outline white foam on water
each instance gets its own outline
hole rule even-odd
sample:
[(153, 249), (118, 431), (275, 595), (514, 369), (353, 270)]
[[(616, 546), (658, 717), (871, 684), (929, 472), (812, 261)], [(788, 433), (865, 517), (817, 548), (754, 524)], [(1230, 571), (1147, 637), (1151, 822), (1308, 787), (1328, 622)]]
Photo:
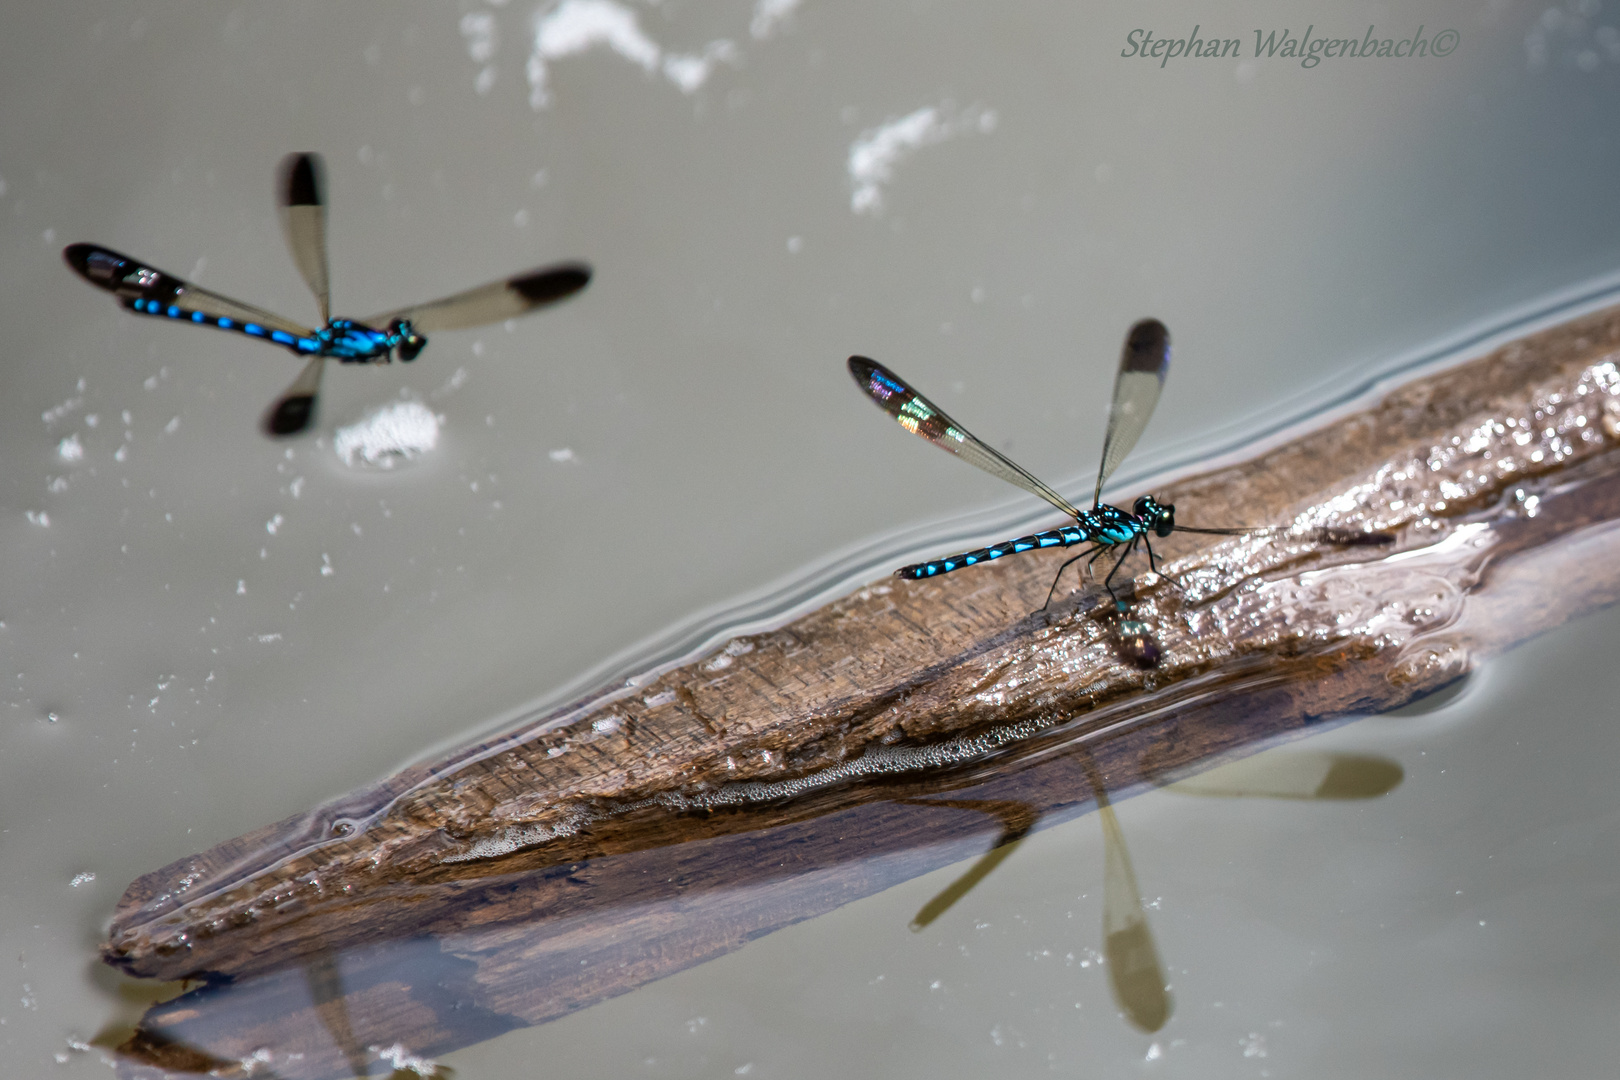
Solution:
[(402, 400), (372, 410), (356, 423), (337, 428), (333, 435), (333, 448), (340, 460), (352, 467), (392, 468), (399, 463), (412, 460), (433, 449), (437, 444), (442, 418), (420, 401)]
[(803, 0), (756, 0), (750, 26), (750, 34), (757, 39), (766, 39), (789, 22), (792, 14)]
[(961, 134), (990, 133), (999, 120), (993, 110), (975, 107), (958, 113), (948, 102), (938, 106), (926, 106), (863, 132), (850, 147), (847, 167), (852, 186), (851, 207), (855, 213), (881, 214), (884, 206), (883, 187), (892, 180), (896, 165), (923, 147), (946, 141)]
[(604, 47), (651, 75), (661, 74), (684, 93), (693, 93), (707, 81), (719, 61), (734, 62), (739, 54), (734, 44), (722, 38), (711, 42), (698, 54), (667, 53), (641, 28), (637, 12), (616, 0), (564, 0), (535, 14), (533, 48), (525, 68), (531, 89), (530, 102), (535, 109), (545, 108), (550, 102), (549, 63)]

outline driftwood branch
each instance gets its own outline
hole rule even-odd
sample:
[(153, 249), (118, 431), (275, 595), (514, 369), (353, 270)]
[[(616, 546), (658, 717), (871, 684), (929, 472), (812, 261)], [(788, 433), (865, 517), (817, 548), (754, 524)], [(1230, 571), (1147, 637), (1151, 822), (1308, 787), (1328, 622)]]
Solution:
[(1144, 575), (1132, 587), (1132, 617), (1147, 624), (1162, 653), (1157, 667), (1140, 668), (1091, 592), (1035, 613), (1062, 553), (1027, 555), (921, 583), (881, 583), (633, 687), (618, 686), (511, 732), (138, 879), (122, 898), (103, 954), (135, 976), (210, 979), (204, 989), (153, 1010), (125, 1051), (152, 1065), (233, 1061), (272, 1046), (277, 1076), (345, 1076), (360, 1048), (401, 1042), (417, 1053), (438, 1053), (522, 1024), (539, 1023), (726, 951), (753, 937), (973, 854), (1029, 826), (964, 804), (1022, 805), (1040, 827), (1338, 717), (1392, 708), (1465, 675), (1480, 654), (1507, 646), (1620, 596), (1608, 525), (1620, 516), (1620, 313), (1604, 312), (1528, 337), (1475, 362), (1405, 385), (1371, 407), (1246, 461), (1157, 491), (1184, 522), (1396, 530), (1396, 548), (1330, 547), (1287, 536), (1171, 537), (1164, 577)]

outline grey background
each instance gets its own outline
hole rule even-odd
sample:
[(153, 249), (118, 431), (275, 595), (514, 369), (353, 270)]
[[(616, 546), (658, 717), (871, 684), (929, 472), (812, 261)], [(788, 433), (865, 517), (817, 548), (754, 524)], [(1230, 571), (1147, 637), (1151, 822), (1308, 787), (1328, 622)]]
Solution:
[[(66, 1051), (116, 1012), (115, 984), (92, 955), (117, 894), (137, 874), (318, 802), (648, 656), (750, 597), (778, 612), (896, 555), (1033, 514), (1027, 501), (896, 432), (848, 386), (842, 358), (856, 350), (889, 362), (1036, 473), (1086, 494), (1119, 337), (1135, 317), (1158, 315), (1176, 335), (1176, 370), (1124, 484), (1309, 411), (1459, 333), (1598, 288), (1620, 269), (1615, 2), (1548, 8), (1488, 4), (804, 3), (758, 38), (753, 3), (620, 2), (659, 61), (734, 45), (691, 93), (607, 47), (547, 62), (548, 104), (536, 110), (526, 74), (543, 5), (513, 3), (14, 4), (0, 36), (0, 551), (0, 1053), (17, 1074), (100, 1072), (94, 1056)], [(1519, 943), (1470, 938), (1466, 889), (1454, 931), (1410, 913), (1452, 877), (1402, 844), (1427, 828), (1474, 873), (1519, 840), (1491, 815), (1460, 812), (1437, 823), (1423, 770), (1442, 750), (1517, 775), (1520, 738), (1601, 749), (1608, 700), (1525, 659), (1522, 685), (1555, 687), (1568, 701), (1502, 713), (1469, 696), (1433, 744), (1376, 721), (1349, 730), (1409, 768), (1408, 785), (1374, 808), (1243, 805), (1227, 858), (1258, 891), (1217, 894), (1206, 812), (1158, 795), (1121, 809), (1143, 876), (1165, 895), (1161, 949), (1208, 982), (1179, 992), (1162, 1059), (1112, 1014), (1099, 972), (1033, 975), (1030, 955), (1094, 948), (1097, 918), (1074, 899), (1101, 853), (1089, 820), (1043, 835), (976, 898), (993, 930), (941, 923), (924, 952), (903, 923), (937, 883), (899, 889), (587, 1014), (458, 1055), (463, 1076), (529, 1076), (536, 1054), (565, 1055), (579, 1074), (707, 1076), (757, 1061), (751, 1075), (1009, 1071), (1116, 1074), (1173, 1067), (1182, 1038), (1201, 1074), (1524, 1075), (1518, 1046), (1552, 1071), (1587, 1076), (1614, 1034), (1525, 976)], [(256, 431), (259, 413), (297, 371), (292, 357), (241, 338), (134, 318), (74, 278), (58, 257), (64, 243), (91, 239), (301, 320), (314, 311), (283, 247), (270, 193), (276, 160), (295, 148), (327, 156), (335, 309), (363, 315), (569, 256), (589, 259), (598, 277), (576, 302), (507, 327), (439, 335), (414, 366), (330, 371), (316, 436), (274, 445)], [(1408, 61), (1173, 61), (1163, 67), (1118, 57), (1130, 29), (1240, 37), (1308, 22), (1335, 36), (1458, 30), (1452, 56)], [(1401, 971), (1323, 967), (1326, 952), (1367, 956), (1340, 916), (1351, 884), (1362, 903), (1392, 905), (1388, 950), (1448, 949), (1479, 996), (1442, 1002)], [(389, 472), (354, 470), (332, 453), (332, 430), (406, 393), (444, 416), (436, 450)], [(1569, 897), (1614, 897), (1613, 875), (1548, 884), (1532, 858), (1498, 895), (1525, 898), (1524, 939), (1614, 943), (1614, 925)], [(874, 130), (929, 106), (959, 131), (896, 162), (877, 214), (854, 210), (850, 150)], [(845, 1024), (828, 1000), (879, 1018), (888, 985), (967, 985), (925, 1024)], [(1596, 781), (1557, 788), (1572, 821), (1614, 821)], [(1528, 658), (1611, 650), (1612, 625), (1595, 624)], [(1613, 1016), (1613, 962), (1574, 981)], [(877, 969), (835, 962), (860, 940), (888, 942)], [(489, 59), (471, 57), (466, 15), (497, 31)], [(1347, 850), (1377, 866), (1349, 883), (1330, 872)], [(1587, 758), (1574, 755), (1523, 781), (1535, 793)], [(1236, 1039), (1265, 1034), (1270, 1057), (1244, 1057)], [(1211, 1010), (1245, 986), (1242, 1022)], [(1005, 1034), (983, 995), (1006, 994)]]

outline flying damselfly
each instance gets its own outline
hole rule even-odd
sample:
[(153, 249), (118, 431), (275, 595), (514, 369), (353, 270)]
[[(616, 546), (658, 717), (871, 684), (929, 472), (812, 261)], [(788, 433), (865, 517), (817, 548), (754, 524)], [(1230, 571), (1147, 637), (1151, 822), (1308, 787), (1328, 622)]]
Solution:
[(88, 282), (115, 294), (126, 309), (134, 312), (232, 331), (280, 345), (309, 361), (264, 416), (265, 430), (276, 437), (296, 434), (311, 424), (326, 360), (335, 359), (343, 363), (383, 363), (414, 360), (428, 341), (425, 335), (442, 330), (467, 328), (508, 319), (573, 295), (588, 284), (592, 270), (584, 263), (570, 262), (532, 270), (447, 297), (361, 319), (330, 317), (323, 168), (318, 154), (302, 153), (286, 156), (279, 172), (278, 201), (287, 242), (299, 271), (316, 298), (323, 326), (317, 330), (202, 288), (135, 259), (95, 244), (75, 243), (63, 250), (65, 261)]

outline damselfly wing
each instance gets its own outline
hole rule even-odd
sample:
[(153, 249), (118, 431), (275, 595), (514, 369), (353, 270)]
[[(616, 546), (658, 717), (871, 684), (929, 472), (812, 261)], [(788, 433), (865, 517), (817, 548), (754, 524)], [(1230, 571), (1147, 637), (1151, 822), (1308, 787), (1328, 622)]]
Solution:
[(313, 337), (313, 330), (268, 311), (207, 290), (143, 262), (98, 245), (77, 242), (64, 249), (64, 260), (88, 282), (114, 294), (126, 308), (137, 312), (211, 325), (227, 324), (220, 327), (287, 344), (279, 338), (270, 337), (276, 331), (291, 339)]
[[(288, 154), (279, 166), (278, 207), (290, 256), (316, 300), (323, 326), (331, 326), (326, 229), (324, 166), (319, 156), (311, 153)], [(263, 416), (262, 425), (271, 436), (284, 436), (303, 431), (313, 422), (327, 355), (318, 349), (294, 380)]]
[(1102, 491), (1108, 479), (1137, 443), (1155, 408), (1169, 369), (1171, 351), (1168, 329), (1156, 319), (1146, 319), (1135, 324), (1127, 334), (1115, 382), (1093, 503), (1100, 506)]
[(322, 323), (330, 321), (329, 283), (326, 238), (325, 183), (321, 160), (316, 154), (290, 154), (281, 162), (278, 205), (289, 251), (297, 268), (317, 301)]
[(420, 332), (429, 332), (469, 328), (513, 318), (535, 309), (561, 300), (583, 289), (591, 278), (591, 269), (583, 263), (564, 263), (494, 282), (442, 299), (374, 316), (365, 321), (371, 325), (384, 325), (397, 321), (407, 321)]
[(985, 471), (1044, 499), (1067, 516), (1078, 517), (1080, 512), (1059, 494), (1018, 465), (973, 435), (900, 377), (876, 361), (860, 356), (850, 356), (848, 368), (858, 384), (883, 410), (893, 417), (907, 430)]

